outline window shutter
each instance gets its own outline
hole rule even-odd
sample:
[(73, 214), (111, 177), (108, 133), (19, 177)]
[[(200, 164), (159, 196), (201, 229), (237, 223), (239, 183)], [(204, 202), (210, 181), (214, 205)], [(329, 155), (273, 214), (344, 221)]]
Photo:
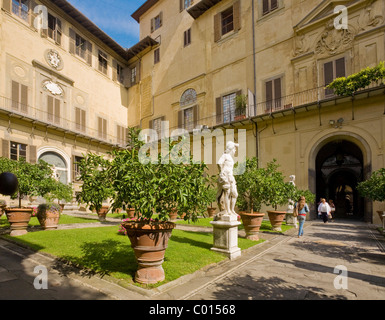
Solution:
[(53, 115), (54, 111), (53, 108), (54, 100), (52, 96), (48, 96), (47, 99), (47, 109), (48, 115), (47, 120), (51, 122), (53, 121), (54, 113)]
[(193, 118), (194, 128), (196, 128), (197, 127), (199, 119), (199, 106), (197, 105), (196, 104), (193, 108), (193, 114), (194, 120)]
[(98, 118), (98, 135), (100, 139), (103, 135), (103, 119), (99, 117)]
[(121, 144), (122, 140), (121, 135), (121, 126), (117, 125), (117, 140), (118, 144)]
[(62, 31), (62, 26), (61, 19), (60, 21), (57, 17), (56, 20), (56, 43), (59, 45), (61, 45)]
[(221, 14), (219, 13), (214, 16), (214, 41), (216, 42), (220, 40), (221, 36)]
[(34, 146), (30, 145), (29, 147), (28, 145), (29, 151), (29, 161), (32, 165), (33, 164), (37, 163), (37, 150), (36, 146)]
[(92, 65), (92, 43), (88, 41), (86, 42), (87, 46), (87, 62), (91, 67)]
[(155, 29), (155, 20), (153, 17), (151, 20), (151, 33), (153, 33)]
[(266, 101), (266, 110), (267, 112), (271, 112), (272, 107), (273, 93), (273, 82), (271, 81), (269, 81), (265, 83), (265, 87)]
[(149, 129), (153, 129), (153, 120), (150, 120), (149, 123)]
[(84, 133), (86, 130), (86, 111), (84, 110), (80, 110), (81, 118), (81, 129)]
[(20, 86), (18, 82), (14, 81), (12, 81), (12, 109), (14, 110), (18, 110), (19, 108), (19, 88)]
[(163, 12), (161, 11), (159, 15), (160, 28), (163, 24)]
[(329, 62), (325, 64), (324, 65), (324, 75), (325, 85), (326, 85), (330, 84), (333, 80), (333, 62)]
[(28, 109), (28, 87), (24, 85), (21, 85), (21, 101), (20, 99), (21, 105), (21, 110), (22, 112), (27, 113)]
[(281, 107), (282, 90), (281, 83), (281, 78), (279, 78), (274, 80), (274, 91), (275, 107), (276, 109), (280, 109)]
[(55, 99), (55, 122), (56, 124), (60, 124), (60, 105), (61, 101), (59, 99)]
[(345, 77), (346, 74), (345, 69), (345, 58), (341, 58), (337, 60), (336, 61), (336, 78)]
[(10, 148), (9, 141), (4, 139), (2, 139), (2, 157), (7, 158), (9, 158), (9, 154)]
[(179, 0), (180, 6), (180, 11), (181, 13), (184, 9), (184, 0)]
[(241, 26), (241, 19), (240, 4), (240, 0), (239, 0), (235, 2), (233, 6), (233, 15), (234, 31), (236, 31), (240, 30)]
[(69, 50), (71, 54), (75, 54), (76, 42), (76, 34), (74, 30), (70, 28), (69, 31), (69, 37), (70, 35), (69, 42)]
[(219, 98), (216, 98), (216, 120), (217, 124), (223, 123), (222, 108), (222, 101), (221, 97), (217, 97)]
[(269, 0), (263, 0), (263, 15), (268, 13), (269, 11)]
[(178, 111), (178, 129), (180, 129), (184, 127), (183, 124), (183, 110), (179, 110), (181, 111)]
[(117, 81), (118, 77), (117, 70), (118, 65), (116, 60), (113, 60), (113, 68), (112, 79), (113, 81)]
[(3, 0), (3, 3), (2, 8), (6, 11), (10, 13), (11, 11), (11, 0)]
[(271, 10), (277, 9), (278, 7), (278, 0), (271, 0)]
[(75, 122), (76, 130), (80, 130), (81, 122), (81, 109), (77, 108), (75, 110)]
[(35, 20), (38, 14), (35, 13), (34, 10), (36, 6), (36, 5), (35, 1), (31, 0), (29, 2), (29, 12), (30, 26), (34, 29), (36, 30), (35, 25)]

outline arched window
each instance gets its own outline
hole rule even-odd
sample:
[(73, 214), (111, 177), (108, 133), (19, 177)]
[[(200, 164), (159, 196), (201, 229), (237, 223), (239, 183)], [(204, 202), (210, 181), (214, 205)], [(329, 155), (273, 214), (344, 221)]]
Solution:
[(187, 106), (191, 104), (196, 103), (197, 99), (197, 95), (195, 90), (193, 89), (187, 89), (182, 95), (180, 101), (180, 106), (183, 107)]
[(178, 127), (191, 131), (195, 128), (198, 122), (198, 111), (197, 98), (197, 94), (195, 90), (190, 88), (185, 91), (182, 95), (180, 101), (180, 106), (181, 110), (179, 111), (178, 118)]
[(42, 160), (53, 166), (53, 170), (54, 178), (58, 179), (61, 183), (67, 184), (68, 182), (68, 167), (66, 162), (61, 155), (58, 154), (54, 152), (50, 151), (51, 152), (46, 152), (42, 154), (39, 158), (39, 160)]

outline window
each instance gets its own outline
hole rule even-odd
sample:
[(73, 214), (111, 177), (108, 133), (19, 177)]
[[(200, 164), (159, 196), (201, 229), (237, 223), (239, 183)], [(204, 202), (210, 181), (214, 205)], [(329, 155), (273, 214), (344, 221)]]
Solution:
[(28, 87), (15, 81), (12, 81), (12, 95), (11, 100), (12, 109), (15, 111), (19, 111), (24, 113), (28, 113)]
[[(337, 78), (346, 76), (345, 59), (344, 57), (339, 59), (325, 63), (324, 66), (324, 76), (325, 86), (326, 86), (331, 83), (331, 82)], [(334, 90), (332, 89), (325, 89), (325, 97), (330, 96), (334, 94)]]
[(163, 13), (161, 12), (160, 11), (159, 15), (152, 19), (151, 20), (151, 33), (160, 28), (161, 26), (162, 28), (163, 17)]
[(191, 44), (191, 28), (189, 29), (188, 30), (184, 32), (184, 45), (185, 47)]
[(12, 0), (12, 12), (19, 17), (27, 22), (28, 22), (29, 18), (29, 0)]
[(68, 184), (68, 166), (66, 161), (61, 155), (57, 153), (52, 151), (50, 151), (43, 153), (39, 158), (39, 160), (42, 160), (46, 162), (52, 166), (53, 173), (53, 177), (64, 184)]
[(133, 67), (131, 70), (131, 85), (136, 84), (137, 82), (137, 67)]
[(86, 57), (87, 43), (85, 39), (80, 36), (81, 35), (76, 34), (76, 52), (75, 50), (76, 55), (80, 56), (81, 58), (86, 59)]
[(107, 138), (107, 120), (100, 117), (98, 117), (98, 137), (104, 140), (108, 139)]
[(183, 128), (191, 132), (196, 126), (198, 122), (198, 105), (196, 105), (197, 101), (197, 95), (195, 89), (187, 89), (182, 95), (180, 101), (180, 107), (184, 109), (179, 111), (178, 116), (178, 127)]
[(240, 29), (241, 25), (240, 20), (241, 22), (240, 15), (240, 2), (239, 0), (234, 3), (234, 5), (223, 11), (219, 13), (214, 16), (214, 41), (218, 41), (225, 35), (232, 31), (236, 32)]
[(160, 139), (164, 137), (164, 135), (162, 131), (162, 121), (164, 121), (165, 117), (160, 117), (156, 119), (150, 121), (150, 128), (156, 131), (158, 136), (158, 139)]
[(62, 25), (60, 20), (50, 14), (48, 14), (48, 29), (47, 36), (52, 39), (58, 44), (61, 45), (62, 31)]
[(73, 180), (75, 181), (79, 181), (79, 178), (81, 174), (80, 169), (80, 162), (84, 159), (83, 157), (75, 156), (74, 155), (73, 162)]
[(10, 158), (11, 160), (15, 160), (26, 159), (26, 153), (27, 145), (14, 142), (11, 142), (10, 145)]
[(118, 125), (117, 126), (117, 143), (122, 146), (127, 146), (127, 140), (128, 132), (128, 128)]
[(69, 31), (70, 40), (69, 43), (69, 49), (70, 53), (76, 55), (85, 60), (91, 67), (92, 63), (92, 44), (74, 31), (74, 30), (70, 28)]
[(75, 127), (77, 131), (86, 132), (86, 111), (79, 108), (75, 108)]
[(60, 112), (61, 106), (60, 108), (61, 102), (62, 101), (51, 96), (47, 96), (47, 118), (48, 122), (49, 122), (60, 125)]
[(278, 78), (265, 82), (265, 88), (266, 108), (265, 112), (272, 112), (273, 110), (277, 110), (281, 109), (282, 100), (281, 102), (282, 94), (282, 80), (281, 78)]
[(118, 64), (116, 66), (116, 75), (117, 81), (121, 83), (122, 85), (124, 82), (124, 70), (122, 66)]
[(158, 48), (154, 50), (154, 64), (156, 64), (160, 62), (160, 48)]
[(192, 5), (193, 1), (194, 0), (180, 0), (180, 11), (182, 11)]
[(262, 0), (263, 2), (263, 15), (265, 15), (277, 9), (278, 7), (278, 0)]
[(232, 94), (226, 95), (222, 97), (223, 115), (223, 122), (225, 123), (234, 121), (236, 105), (236, 93), (234, 93)]
[(223, 35), (233, 30), (234, 29), (233, 16), (233, 9), (232, 7), (228, 9), (221, 13), (221, 19), (222, 35)]
[(99, 64), (99, 68), (98, 68), (102, 73), (107, 74), (108, 60), (108, 55), (99, 50), (98, 58)]

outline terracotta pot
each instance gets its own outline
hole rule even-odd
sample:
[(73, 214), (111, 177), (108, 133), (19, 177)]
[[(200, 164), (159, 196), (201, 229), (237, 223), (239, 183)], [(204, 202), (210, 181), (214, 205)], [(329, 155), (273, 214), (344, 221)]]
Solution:
[(130, 218), (134, 218), (135, 216), (135, 209), (133, 208), (128, 208), (126, 209), (127, 217)]
[(246, 238), (250, 240), (257, 241), (259, 241), (259, 232), (265, 213), (258, 213), (260, 212), (253, 213), (249, 213), (241, 212), (240, 214), (246, 233)]
[(100, 210), (97, 212), (99, 219), (99, 221), (103, 222), (106, 221), (106, 217), (109, 207), (107, 206), (102, 206)]
[(213, 217), (215, 214), (216, 208), (207, 207), (208, 216), (211, 217)]
[(178, 214), (176, 210), (172, 210), (169, 214), (169, 217), (171, 221), (176, 221), (178, 216)]
[(269, 219), (272, 226), (272, 230), (275, 231), (282, 231), (281, 227), (282, 225), (282, 223), (286, 215), (286, 211), (267, 211), (268, 213)]
[(56, 230), (58, 227), (59, 222), (60, 218), (60, 212), (59, 212), (55, 210), (47, 210), (45, 214), (45, 217), (38, 218), (40, 224), (43, 228), (45, 230)]
[(11, 231), (10, 235), (13, 236), (18, 236), (22, 235), (27, 234), (27, 228), (33, 212), (33, 209), (12, 208), (8, 208), (4, 211), (6, 211), (7, 219), (11, 226)]
[(133, 221), (131, 222), (125, 222), (121, 224), (126, 230), (136, 257), (138, 264), (138, 268), (135, 275), (135, 281), (144, 284), (154, 284), (163, 281), (165, 278), (165, 274), (162, 265), (164, 259), (165, 251), (168, 245), (168, 241), (171, 236), (172, 231), (175, 227), (175, 224), (171, 222), (167, 222), (152, 224), (148, 224)]

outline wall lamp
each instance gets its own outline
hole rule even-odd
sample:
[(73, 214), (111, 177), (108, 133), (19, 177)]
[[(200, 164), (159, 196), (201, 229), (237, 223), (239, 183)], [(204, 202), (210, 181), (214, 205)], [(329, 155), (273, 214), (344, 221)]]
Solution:
[(336, 122), (336, 120), (329, 120), (329, 124), (330, 126), (334, 126), (334, 128), (342, 128), (342, 123), (343, 125), (344, 120), (343, 118), (339, 118)]

